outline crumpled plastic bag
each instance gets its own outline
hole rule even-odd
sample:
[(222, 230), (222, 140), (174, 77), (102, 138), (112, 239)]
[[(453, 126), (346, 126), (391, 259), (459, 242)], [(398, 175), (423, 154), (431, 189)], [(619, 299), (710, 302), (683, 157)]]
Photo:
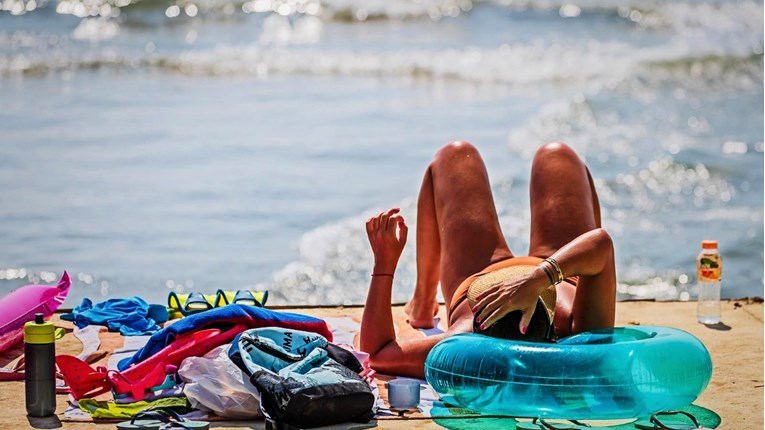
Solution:
[(242, 375), (242, 371), (229, 359), (228, 354), (229, 345), (220, 345), (209, 352), (203, 357), (189, 357), (183, 360), (178, 372), (182, 380), (186, 382), (184, 392), (194, 408), (209, 410), (222, 417), (232, 419), (247, 419), (262, 418), (263, 414), (259, 404), (259, 395), (256, 388)]

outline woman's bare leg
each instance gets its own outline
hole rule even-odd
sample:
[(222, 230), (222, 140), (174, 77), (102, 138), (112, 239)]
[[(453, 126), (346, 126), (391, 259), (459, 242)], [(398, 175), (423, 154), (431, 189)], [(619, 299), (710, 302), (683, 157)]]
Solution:
[[(533, 160), (530, 184), (531, 228), (529, 255), (546, 258), (580, 235), (601, 226), (599, 201), (588, 169), (575, 152), (563, 143), (550, 143), (539, 148)], [(566, 283), (558, 286), (559, 297), (556, 306), (556, 329), (563, 328), (561, 335), (565, 335), (568, 328), (578, 332), (609, 324), (613, 326), (616, 278), (612, 254), (605, 271), (596, 277), (580, 277), (576, 286)]]
[[(455, 290), (464, 279), (493, 263), (513, 256), (501, 231), (485, 166), (476, 148), (467, 142), (451, 142), (438, 152), (426, 172), (418, 202), (417, 237), (417, 282), (414, 295), (409, 307), (411, 318), (419, 322), (432, 316), (437, 284), (440, 280), (442, 292), (448, 309)], [(450, 324), (455, 321), (455, 316), (450, 314)]]
[(425, 173), (418, 198), (417, 208), (416, 251), (417, 278), (414, 293), (410, 302), (406, 304), (405, 311), (409, 317), (409, 324), (416, 328), (432, 328), (434, 324), (434, 317), (438, 312), (439, 308), (436, 297), (439, 280), (441, 246), (436, 215), (432, 177), (430, 167)]

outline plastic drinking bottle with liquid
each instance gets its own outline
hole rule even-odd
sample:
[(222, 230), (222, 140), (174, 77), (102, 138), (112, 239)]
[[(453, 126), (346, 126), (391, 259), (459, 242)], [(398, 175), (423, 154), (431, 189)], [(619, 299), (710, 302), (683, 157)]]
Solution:
[(24, 330), (25, 377), (26, 410), (29, 416), (36, 417), (43, 417), (52, 415), (56, 408), (55, 384), (56, 386), (55, 371), (55, 329), (53, 323), (44, 321), (43, 313), (36, 313), (34, 321), (25, 323)]
[(720, 302), (721, 292), (722, 268), (722, 258), (718, 251), (718, 245), (716, 240), (704, 240), (702, 243), (702, 250), (697, 259), (698, 300), (697, 303), (697, 318), (700, 323), (707, 324), (716, 324), (720, 322), (721, 318), (721, 306)]

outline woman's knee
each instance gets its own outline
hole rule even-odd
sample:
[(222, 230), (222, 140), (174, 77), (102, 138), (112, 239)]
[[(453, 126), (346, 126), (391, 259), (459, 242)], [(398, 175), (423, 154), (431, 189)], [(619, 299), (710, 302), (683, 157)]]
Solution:
[(535, 154), (535, 159), (554, 157), (562, 157), (579, 159), (579, 157), (575, 151), (568, 145), (562, 142), (550, 142), (542, 145), (538, 148)]
[(465, 141), (452, 141), (443, 146), (436, 154), (430, 166), (436, 166), (441, 164), (458, 162), (461, 160), (465, 160), (475, 156), (480, 158), (480, 155), (476, 147), (469, 142)]
[(609, 233), (604, 229), (599, 227), (594, 229), (591, 234), (592, 240), (598, 244), (603, 249), (607, 249), (611, 256), (613, 256), (613, 240)]
[(433, 160), (434, 163), (443, 160), (458, 158), (464, 158), (473, 155), (478, 155), (478, 149), (471, 143), (464, 140), (454, 140), (441, 147), (436, 154)]
[(561, 142), (552, 142), (541, 145), (536, 152), (533, 161), (533, 165), (547, 165), (554, 166), (557, 168), (563, 167), (561, 164), (572, 166), (576, 165), (584, 167), (584, 163), (576, 152), (569, 146)]

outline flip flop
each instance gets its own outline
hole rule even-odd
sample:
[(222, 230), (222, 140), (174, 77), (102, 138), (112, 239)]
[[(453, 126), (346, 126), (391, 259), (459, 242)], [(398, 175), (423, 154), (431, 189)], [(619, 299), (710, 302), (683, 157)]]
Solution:
[(145, 430), (159, 430), (164, 422), (154, 419), (138, 419), (140, 414), (141, 413), (137, 414), (129, 421), (122, 422), (117, 424), (117, 430), (134, 430), (138, 429)]
[(530, 422), (516, 422), (516, 429), (521, 430), (577, 430), (590, 429), (591, 427), (589, 424), (580, 422), (575, 420), (570, 420), (566, 423), (552, 423), (541, 418), (535, 418)]
[[(640, 420), (634, 423), (634, 425), (637, 429), (644, 430), (694, 430), (703, 429), (696, 418), (690, 413), (683, 411), (663, 411), (652, 415), (649, 420)], [(685, 415), (691, 422), (689, 423), (687, 419), (676, 419), (658, 418), (661, 416), (671, 416), (674, 415)]]
[(179, 311), (183, 316), (187, 316), (207, 310), (211, 309), (215, 306), (211, 302), (216, 301), (216, 296), (202, 294), (198, 292), (194, 292), (187, 294), (178, 294), (173, 291), (169, 293), (168, 300), (168, 307), (176, 311)]
[(237, 290), (236, 292), (230, 291), (218, 290), (215, 305), (217, 307), (229, 304), (242, 304), (260, 307), (264, 307), (268, 298), (268, 291)]
[(23, 371), (6, 369), (5, 367), (0, 370), (0, 381), (21, 381), (25, 380), (25, 372)]
[(260, 295), (261, 299), (259, 301), (256, 296), (257, 292), (246, 290), (238, 290), (233, 300), (233, 303), (238, 304), (244, 304), (259, 307), (263, 307), (268, 296), (268, 292), (262, 292)]
[[(194, 421), (185, 419), (178, 414), (175, 410), (167, 407), (157, 407), (155, 408), (149, 408), (135, 415), (131, 421), (138, 419), (147, 419), (159, 422), (162, 430), (171, 429), (202, 430), (209, 430), (210, 426), (209, 422), (201, 421)], [(125, 430), (131, 429), (130, 427), (126, 427)], [(118, 430), (122, 430), (118, 424)]]

